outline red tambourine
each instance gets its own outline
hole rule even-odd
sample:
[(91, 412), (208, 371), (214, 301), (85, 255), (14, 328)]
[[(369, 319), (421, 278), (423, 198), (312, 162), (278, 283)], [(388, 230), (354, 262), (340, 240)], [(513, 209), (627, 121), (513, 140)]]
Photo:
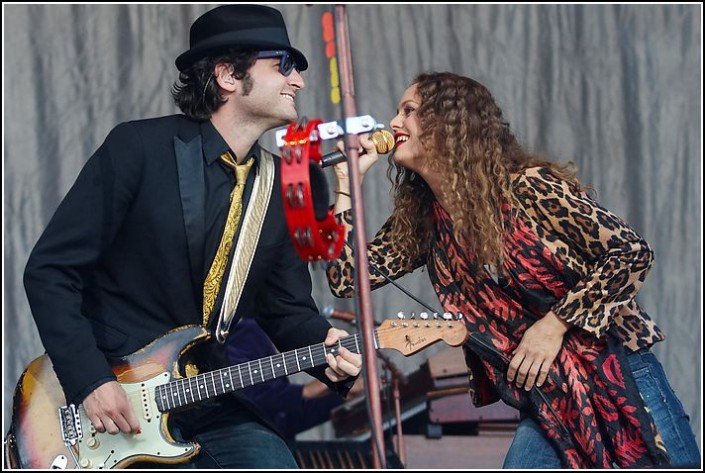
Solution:
[[(343, 245), (344, 227), (336, 223), (332, 209), (326, 211), (324, 216), (317, 218), (314, 208), (314, 197), (312, 193), (312, 169), (320, 171), (319, 165), (322, 157), (320, 149), (321, 143), (317, 126), (323, 122), (317, 119), (306, 122), (293, 123), (288, 127), (281, 150), (281, 180), (283, 203), (290, 236), (300, 257), (306, 261), (331, 260), (339, 256)], [(315, 178), (317, 185), (326, 185), (325, 189), (321, 193), (327, 199), (328, 193), (326, 179)]]

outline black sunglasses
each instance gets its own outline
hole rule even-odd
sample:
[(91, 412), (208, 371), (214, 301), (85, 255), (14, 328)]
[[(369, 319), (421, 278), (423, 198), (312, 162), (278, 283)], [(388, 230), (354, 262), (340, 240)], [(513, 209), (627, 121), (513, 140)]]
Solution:
[(279, 72), (284, 76), (289, 76), (293, 71), (296, 67), (296, 62), (293, 56), (289, 51), (285, 50), (268, 50), (264, 51), (259, 51), (257, 55), (257, 59), (264, 58), (271, 58), (280, 57)]

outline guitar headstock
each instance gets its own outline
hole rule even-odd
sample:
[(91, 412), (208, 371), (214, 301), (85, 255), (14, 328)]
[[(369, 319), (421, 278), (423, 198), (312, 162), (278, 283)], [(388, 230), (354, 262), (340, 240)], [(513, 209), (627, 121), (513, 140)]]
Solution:
[(469, 336), (462, 314), (454, 315), (447, 313), (441, 318), (402, 318), (402, 313), (397, 320), (387, 320), (381, 323), (377, 331), (377, 335), (379, 343), (379, 348), (389, 348), (397, 350), (406, 356), (413, 354), (441, 340), (451, 346), (458, 346), (463, 344)]

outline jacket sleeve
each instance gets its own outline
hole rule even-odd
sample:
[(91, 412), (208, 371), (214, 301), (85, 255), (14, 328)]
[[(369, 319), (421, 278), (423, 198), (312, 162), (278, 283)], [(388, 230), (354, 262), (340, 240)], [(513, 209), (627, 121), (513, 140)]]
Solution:
[[(423, 265), (424, 261), (420, 259), (413, 264), (411, 271), (407, 270), (407, 256), (395, 250), (391, 242), (391, 219), (388, 220), (378, 231), (372, 240), (367, 243), (368, 260), (370, 265), (368, 274), (372, 291), (385, 285), (389, 282), (382, 274), (393, 280), (397, 279)], [(344, 226), (346, 232), (345, 239), (346, 243), (343, 247), (341, 254), (337, 259), (327, 263), (326, 274), (329, 287), (334, 296), (341, 298), (351, 298), (354, 293), (354, 256), (351, 248), (353, 247), (352, 216), (351, 209), (336, 215), (337, 222)]]
[[(243, 391), (258, 407), (266, 412), (274, 423), (287, 438), (292, 438), (298, 433), (329, 419), (331, 409), (342, 403), (343, 399), (331, 391), (326, 395), (319, 398), (309, 399), (304, 399), (303, 394), (304, 385), (291, 383), (287, 378), (276, 378), (266, 382), (247, 387)], [(228, 337), (227, 348), (230, 361), (238, 364), (273, 355), (277, 353), (271, 342), (265, 334), (252, 319), (242, 319)]]
[(584, 271), (582, 279), (553, 306), (552, 310), (558, 317), (599, 337), (607, 331), (615, 315), (636, 297), (653, 262), (653, 253), (647, 242), (617, 216), (602, 207), (586, 193), (578, 191), (569, 183), (556, 177), (544, 168), (532, 168), (521, 175), (516, 182), (517, 195), (529, 218), (538, 222), (545, 232), (561, 240), (580, 258)]
[[(322, 344), (331, 326), (327, 319), (320, 314), (312, 297), (312, 283), (307, 263), (299, 258), (288, 235), (287, 234), (277, 248), (269, 248), (268, 251), (275, 251), (277, 255), (276, 261), (256, 298), (256, 321), (280, 351), (284, 352), (308, 346)], [(342, 396), (346, 395), (356, 379), (350, 378), (334, 384), (325, 374), (326, 364), (304, 370), (318, 379)]]
[(116, 127), (108, 136), (103, 144), (87, 162), (72, 187), (59, 206), (30, 255), (24, 274), (24, 282), (28, 300), (44, 346), (51, 360), (68, 402), (79, 403), (92, 390), (115, 377), (104, 355), (97, 346), (90, 322), (82, 312), (83, 292), (85, 287), (91, 283), (90, 276), (106, 248), (110, 245), (118, 231), (138, 186), (141, 170), (142, 156), (138, 140), (130, 124), (123, 124)]

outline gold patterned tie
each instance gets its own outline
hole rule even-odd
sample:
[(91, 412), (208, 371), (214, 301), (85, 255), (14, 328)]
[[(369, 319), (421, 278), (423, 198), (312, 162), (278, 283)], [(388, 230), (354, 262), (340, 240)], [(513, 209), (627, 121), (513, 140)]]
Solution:
[(228, 150), (219, 157), (225, 164), (234, 170), (236, 177), (236, 183), (230, 195), (230, 206), (226, 221), (225, 229), (214, 259), (212, 263), (205, 281), (203, 291), (203, 325), (207, 326), (216, 301), (227, 263), (235, 234), (237, 230), (242, 212), (242, 196), (249, 170), (254, 162), (254, 158), (250, 158), (247, 162), (238, 165), (230, 153)]

